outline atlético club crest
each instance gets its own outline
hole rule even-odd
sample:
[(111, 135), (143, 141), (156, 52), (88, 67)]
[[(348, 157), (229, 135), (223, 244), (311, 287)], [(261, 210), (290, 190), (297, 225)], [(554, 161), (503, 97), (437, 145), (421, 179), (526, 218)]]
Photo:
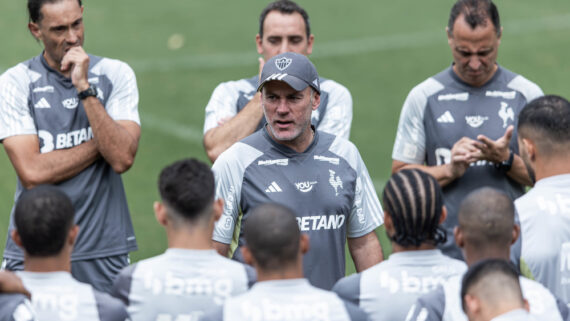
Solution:
[(283, 57), (284, 58), (277, 59), (275, 60), (275, 64), (277, 68), (281, 71), (282, 71), (288, 67), (291, 64), (292, 60), (291, 58)]

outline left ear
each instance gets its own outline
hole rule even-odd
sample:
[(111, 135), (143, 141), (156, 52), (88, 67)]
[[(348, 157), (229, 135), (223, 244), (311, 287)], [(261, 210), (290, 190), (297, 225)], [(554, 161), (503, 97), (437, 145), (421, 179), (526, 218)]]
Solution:
[(79, 231), (79, 226), (75, 224), (74, 224), (72, 228), (70, 230), (68, 236), (68, 241), (70, 244), (71, 245), (75, 244)]
[(16, 228), (11, 231), (11, 237), (15, 244), (19, 247), (23, 249), (23, 245), (19, 234)]
[(476, 297), (470, 294), (466, 294), (463, 299), (464, 301), (465, 312), (468, 316), (472, 315), (477, 314), (480, 312), (481, 308), (481, 304), (480, 300)]
[(304, 233), (301, 233), (300, 238), (300, 248), (301, 254), (305, 254), (309, 251), (310, 247), (310, 240), (308, 235)]
[(168, 221), (165, 205), (162, 203), (157, 201), (153, 203), (153, 208), (155, 213), (155, 217), (158, 223), (163, 226), (166, 226)]
[(439, 220), (439, 224), (441, 224), (446, 220), (447, 216), (447, 210), (445, 204), (442, 208), (442, 210), (441, 215)]
[(314, 91), (313, 96), (314, 94), (314, 98), (312, 104), (312, 110), (316, 110), (320, 104), (320, 94), (318, 92)]

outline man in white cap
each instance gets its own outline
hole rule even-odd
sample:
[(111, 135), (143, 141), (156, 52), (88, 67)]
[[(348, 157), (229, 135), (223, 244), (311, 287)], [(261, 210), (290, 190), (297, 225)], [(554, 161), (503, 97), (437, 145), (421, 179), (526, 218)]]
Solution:
[[(321, 96), (319, 77), (313, 64), (303, 55), (288, 52), (273, 57), (267, 61), (262, 71), (258, 88), (267, 124), (263, 128), (234, 145), (220, 155), (213, 167), (216, 179), (216, 197), (225, 200), (223, 216), (216, 225), (213, 236), (215, 246), (221, 254), (228, 255), (236, 227), (239, 232), (238, 248), (244, 245), (241, 217), (246, 220), (251, 209), (262, 203), (272, 202), (289, 206), (295, 211), (300, 230), (310, 236), (312, 246), (303, 262), (304, 274), (314, 286), (330, 290), (335, 282), (345, 275), (345, 243), (348, 239), (348, 248), (359, 272), (383, 260), (381, 248), (374, 230), (383, 224), (383, 212), (367, 170), (356, 147), (344, 138), (318, 131), (311, 124), (311, 112), (319, 106)], [(234, 258), (243, 262), (241, 251), (231, 251)]]

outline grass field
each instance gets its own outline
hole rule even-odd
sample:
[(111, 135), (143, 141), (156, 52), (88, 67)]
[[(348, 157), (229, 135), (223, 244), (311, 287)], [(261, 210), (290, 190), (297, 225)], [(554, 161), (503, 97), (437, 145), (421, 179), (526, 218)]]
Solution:
[[(137, 74), (140, 96), (139, 108), (142, 121), (142, 136), (135, 165), (123, 176), (140, 250), (131, 254), (134, 261), (161, 253), (166, 247), (164, 232), (153, 219), (152, 202), (157, 199), (156, 178), (162, 167), (185, 156), (207, 160), (201, 141), (205, 105), (218, 82), (251, 76), (258, 70), (254, 45), (258, 16), (266, 1), (178, 0), (149, 1), (145, 0), (84, 0), (86, 33), (85, 48), (91, 53), (120, 59), (129, 63)], [(351, 140), (358, 146), (379, 193), (390, 173), (391, 153), (401, 106), (409, 90), (416, 84), (446, 67), (452, 62), (444, 30), (452, 1), (370, 0), (352, 1), (330, 0), (326, 1), (301, 1), (311, 16), (312, 30), (316, 38), (312, 59), (321, 75), (339, 81), (351, 90), (354, 102), (354, 113)], [(499, 54), (499, 63), (539, 84), (545, 92), (570, 97), (570, 62), (570, 2), (566, 0), (497, 0), (504, 28)], [(3, 1), (0, 23), (2, 49), (0, 53), (0, 69), (4, 70), (39, 53), (43, 49), (29, 34), (26, 27), (27, 19), (24, 1)], [(4, 152), (0, 152), (0, 252), (3, 250), (16, 181), (16, 176)], [(185, 39), (181, 48), (172, 51), (166, 44), (173, 34), (179, 34)]]

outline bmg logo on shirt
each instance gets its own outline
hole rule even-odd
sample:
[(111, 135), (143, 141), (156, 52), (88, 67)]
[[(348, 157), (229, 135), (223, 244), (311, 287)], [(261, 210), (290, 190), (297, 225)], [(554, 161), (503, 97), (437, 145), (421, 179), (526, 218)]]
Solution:
[(49, 311), (57, 314), (60, 320), (76, 320), (79, 314), (78, 309), (79, 303), (77, 295), (74, 293), (62, 294), (39, 291), (35, 294), (34, 292), (33, 303), (34, 308), (39, 311)]

